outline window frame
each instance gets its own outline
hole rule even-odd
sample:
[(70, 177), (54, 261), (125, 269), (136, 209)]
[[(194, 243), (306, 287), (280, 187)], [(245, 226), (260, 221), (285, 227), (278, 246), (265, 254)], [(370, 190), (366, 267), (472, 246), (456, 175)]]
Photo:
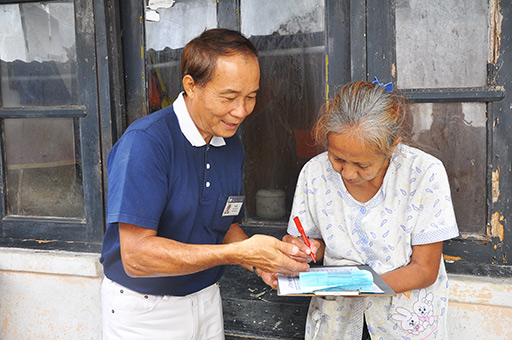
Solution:
[[(8, 216), (6, 206), (6, 172), (4, 139), (0, 140), (0, 148), (2, 155), (0, 159), (0, 246), (43, 249), (54, 249), (87, 252), (100, 252), (105, 224), (104, 220), (103, 177), (104, 173), (102, 157), (111, 146), (112, 137), (117, 131), (115, 117), (119, 117), (119, 108), (121, 101), (118, 91), (111, 91), (112, 85), (118, 84), (118, 78), (110, 77), (117, 64), (108, 62), (108, 56), (115, 55), (116, 19), (114, 12), (117, 7), (113, 1), (85, 0), (74, 0), (77, 65), (77, 78), (79, 93), (79, 104), (59, 107), (34, 107), (0, 108), (1, 129), (3, 133), (3, 118), (47, 118), (64, 117), (78, 120), (81, 155), (84, 207), (84, 218), (68, 218), (39, 216), (35, 217), (23, 216)], [(42, 3), (51, 1), (0, 1), (0, 5), (36, 2)], [(107, 23), (111, 24), (114, 29), (107, 30)], [(116, 104), (112, 104), (111, 97), (116, 98)]]

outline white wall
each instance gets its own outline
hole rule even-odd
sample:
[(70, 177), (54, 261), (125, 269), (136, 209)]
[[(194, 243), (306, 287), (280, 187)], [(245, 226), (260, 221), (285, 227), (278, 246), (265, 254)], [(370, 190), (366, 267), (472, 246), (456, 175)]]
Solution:
[(449, 275), (450, 281), (450, 299), (448, 312), (450, 316), (450, 321), (449, 328), (451, 340), (508, 340), (512, 339), (512, 279), (492, 279), (473, 276)]
[(16, 340), (47, 339), (58, 340), (101, 339), (101, 323), (100, 288), (102, 273), (102, 268), (98, 261), (99, 254), (83, 254), (49, 251), (40, 251), (0, 248), (0, 340)]
[[(100, 289), (102, 270), (99, 260), (99, 254), (89, 254), (52, 251), (41, 251), (0, 248), (0, 339), (5, 340), (49, 339), (56, 340), (101, 339), (101, 322)], [(512, 340), (512, 279), (494, 279), (450, 274), (451, 292), (449, 308), (450, 322), (449, 327), (451, 340)]]

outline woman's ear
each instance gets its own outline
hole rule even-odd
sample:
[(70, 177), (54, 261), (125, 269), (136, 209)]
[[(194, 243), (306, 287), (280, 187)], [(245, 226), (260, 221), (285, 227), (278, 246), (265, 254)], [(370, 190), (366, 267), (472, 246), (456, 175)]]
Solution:
[(194, 80), (192, 76), (190, 75), (185, 75), (182, 80), (183, 87), (185, 92), (188, 97), (192, 98), (194, 97), (196, 85)]
[(389, 157), (393, 154), (393, 153), (396, 147), (403, 139), (402, 137), (396, 137), (393, 142), (391, 147), (387, 150), (390, 153), (386, 155)]
[(395, 138), (395, 139), (392, 146), (393, 146), (394, 149), (403, 139), (401, 138), (403, 137), (399, 137)]

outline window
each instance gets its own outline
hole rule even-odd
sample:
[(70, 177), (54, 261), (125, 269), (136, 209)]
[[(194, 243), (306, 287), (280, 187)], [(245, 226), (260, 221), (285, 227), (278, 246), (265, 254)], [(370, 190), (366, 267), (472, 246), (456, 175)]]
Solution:
[(85, 18), (93, 16), (92, 7), (87, 5), (87, 1), (68, 1), (26, 2), (15, 4), (0, 4), (0, 20), (4, 26), (0, 38), (0, 126), (2, 130), (1, 149), (1, 193), (0, 226), (2, 233), (0, 246), (9, 246), (87, 250), (99, 251), (103, 232), (103, 212), (101, 190), (100, 150), (98, 120), (96, 66), (94, 41), (88, 38), (94, 34), (94, 26)]
[(257, 0), (241, 0), (241, 32), (250, 39), (258, 50), (261, 73), (260, 89), (255, 110), (245, 121), (241, 132), (246, 150), (245, 181), (247, 218), (253, 222), (287, 223), (295, 189), (296, 180), (303, 165), (319, 151), (312, 140), (311, 131), (319, 110), (325, 99), (325, 9), (323, 0), (311, 1), (297, 1), (293, 0), (263, 3)]
[[(508, 48), (509, 23), (504, 19), (511, 9), (510, 4), (494, 0), (444, 1), (397, 0), (392, 2), (372, 1), (294, 1), (266, 2), (250, 0), (215, 2), (197, 0), (186, 4), (178, 2), (171, 8), (157, 10), (160, 15), (160, 22), (146, 22), (146, 56), (150, 107), (154, 92), (159, 94), (157, 101), (166, 102), (180, 90), (177, 66), (181, 47), (189, 39), (176, 34), (171, 38), (155, 33), (176, 25), (190, 27), (189, 32), (197, 32), (197, 21), (181, 20), (193, 14), (203, 16), (201, 30), (212, 27), (227, 27), (239, 30), (251, 39), (260, 52), (261, 90), (255, 110), (240, 130), (247, 152), (246, 177), (247, 213), (246, 228), (285, 226), (297, 175), (303, 163), (320, 151), (310, 142), (308, 133), (323, 102), (333, 94), (337, 86), (353, 80), (372, 79), (374, 75), (385, 81), (392, 81), (412, 103), (409, 108), (410, 142), (443, 160), (448, 173), (461, 237), (445, 243), (449, 272), (485, 275), (512, 276), (507, 261), (507, 251), (511, 246), (511, 229), (507, 224), (507, 217), (512, 213), (509, 199), (512, 183), (510, 168), (512, 162), (508, 149), (511, 144), (510, 101), (505, 95), (511, 73), (506, 65), (511, 62), (507, 53), (499, 53)], [(265, 202), (272, 202), (277, 209), (263, 208)]]
[(396, 1), (396, 78), (398, 87), (415, 103), (410, 105), (411, 133), (412, 140), (421, 148), (442, 160), (448, 172), (455, 211), (461, 235), (458, 239), (446, 242), (445, 251), (449, 272), (468, 274), (510, 276), (512, 272), (503, 266), (507, 264), (506, 250), (510, 245), (503, 235), (509, 234), (503, 217), (504, 211), (510, 212), (510, 207), (501, 205), (502, 197), (496, 197), (497, 186), (503, 187), (503, 179), (499, 179), (500, 168), (511, 161), (502, 145), (508, 139), (499, 130), (510, 130), (510, 125), (497, 127), (496, 123), (501, 109), (510, 100), (502, 101), (504, 93), (498, 80), (511, 76), (500, 70), (508, 60), (499, 54), (502, 14), (497, 1), (479, 0), (466, 1), (462, 4), (456, 1), (428, 2), (412, 0)]
[[(180, 71), (180, 62), (183, 49), (187, 43), (206, 29), (215, 28), (217, 24), (217, 4), (215, 0), (195, 0), (175, 3), (171, 8), (158, 8), (158, 21), (146, 21), (146, 51), (148, 86), (148, 102), (149, 112), (153, 112), (159, 109), (170, 105), (182, 90)], [(169, 32), (177, 32), (170, 35)]]
[[(396, 14), (396, 28), (397, 84), (400, 89), (415, 88), (466, 88), (487, 86), (487, 60), (489, 48), (488, 24), (489, 20), (489, 8), (486, 0), (473, 0), (464, 2), (463, 6), (451, 1), (424, 6), (424, 2), (414, 1), (402, 1), (397, 3)], [(412, 138), (421, 148), (442, 160), (448, 172), (454, 205), (460, 230), (465, 233), (483, 234), (485, 230), (486, 212), (485, 190), (486, 184), (486, 123), (487, 107), (485, 103), (450, 102), (412, 104), (409, 108), (412, 122)]]
[[(323, 0), (309, 1), (298, 1), (292, 0), (264, 3), (252, 0), (243, 0), (240, 4), (241, 32), (250, 39), (258, 50), (261, 72), (261, 84), (255, 110), (246, 120), (240, 132), (246, 148), (246, 208), (248, 220), (286, 224), (294, 193), (296, 178), (303, 164), (318, 152), (309, 134), (320, 107), (325, 100), (325, 24)], [(206, 29), (216, 27), (222, 15), (217, 16), (217, 1), (196, 1), (176, 2), (171, 8), (159, 8), (156, 21), (146, 21), (146, 52), (148, 83), (148, 106), (150, 112), (169, 105), (181, 90), (180, 67), (181, 52), (186, 43)], [(179, 26), (187, 29), (176, 30)]]

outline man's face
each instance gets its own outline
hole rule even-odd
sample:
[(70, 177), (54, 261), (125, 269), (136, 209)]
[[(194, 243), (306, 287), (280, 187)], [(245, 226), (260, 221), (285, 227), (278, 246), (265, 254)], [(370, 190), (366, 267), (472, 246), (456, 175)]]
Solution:
[(194, 122), (206, 142), (210, 141), (213, 136), (232, 137), (241, 123), (253, 111), (256, 100), (256, 94), (259, 88), (259, 82), (260, 74), (258, 60), (254, 57), (237, 54), (218, 58), (213, 77), (206, 85), (199, 86), (189, 79), (189, 87), (184, 77), (184, 87), (187, 94), (186, 99), (187, 107)]

